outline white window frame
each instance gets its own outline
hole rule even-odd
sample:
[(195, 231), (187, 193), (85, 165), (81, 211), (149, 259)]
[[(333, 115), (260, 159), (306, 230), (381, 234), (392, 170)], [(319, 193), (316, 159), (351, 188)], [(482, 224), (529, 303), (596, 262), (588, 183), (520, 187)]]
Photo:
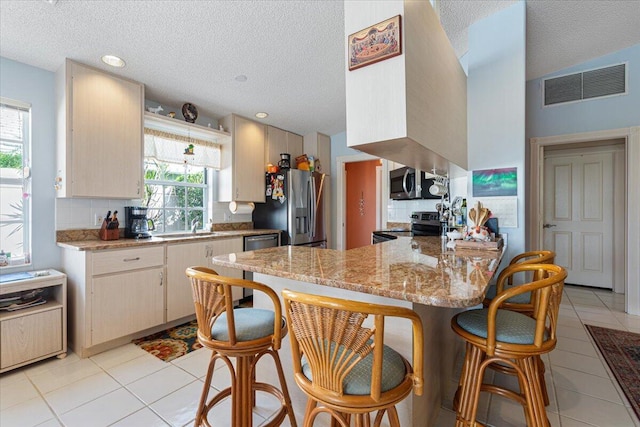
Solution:
[[(17, 223), (22, 223), (22, 253), (18, 254), (11, 248), (5, 248), (2, 241), (0, 241), (0, 249), (6, 252), (11, 252), (11, 257), (6, 258), (7, 265), (0, 267), (2, 269), (13, 267), (18, 267), (31, 265), (32, 261), (32, 243), (31, 239), (32, 223), (31, 201), (32, 197), (31, 190), (32, 181), (31, 176), (31, 166), (32, 162), (31, 155), (31, 127), (32, 121), (31, 104), (3, 97), (0, 97), (0, 104), (7, 107), (26, 113), (26, 122), (23, 126), (23, 137), (21, 142), (16, 142), (22, 145), (22, 165), (23, 177), (20, 179), (3, 177), (0, 172), (0, 186), (9, 185), (22, 187), (22, 221), (4, 219), (4, 215), (0, 215), (0, 224), (3, 228), (5, 224)], [(7, 142), (13, 142), (8, 139)]]

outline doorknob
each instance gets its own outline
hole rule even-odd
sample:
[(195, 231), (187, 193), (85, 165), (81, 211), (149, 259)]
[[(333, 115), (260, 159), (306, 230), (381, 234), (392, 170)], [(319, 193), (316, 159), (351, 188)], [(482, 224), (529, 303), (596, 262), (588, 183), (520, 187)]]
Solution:
[(546, 228), (544, 229), (554, 227), (557, 225), (553, 224), (544, 224), (543, 227), (544, 228)]

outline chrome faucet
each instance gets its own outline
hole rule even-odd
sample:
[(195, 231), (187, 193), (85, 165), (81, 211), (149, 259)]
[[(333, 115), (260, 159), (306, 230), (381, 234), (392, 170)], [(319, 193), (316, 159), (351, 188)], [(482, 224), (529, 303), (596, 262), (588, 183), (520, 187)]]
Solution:
[(191, 232), (194, 234), (196, 234), (197, 227), (201, 224), (199, 222), (197, 219), (193, 219), (191, 222)]

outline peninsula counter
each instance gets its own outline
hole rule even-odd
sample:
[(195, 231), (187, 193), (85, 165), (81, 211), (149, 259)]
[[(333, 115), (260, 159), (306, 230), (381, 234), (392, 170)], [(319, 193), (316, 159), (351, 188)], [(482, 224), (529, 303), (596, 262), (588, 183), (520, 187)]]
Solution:
[[(481, 303), (490, 280), (498, 268), (506, 247), (499, 251), (449, 249), (441, 237), (401, 237), (392, 241), (345, 251), (295, 246), (285, 246), (212, 257), (212, 264), (254, 272), (254, 280), (266, 284), (279, 294), (285, 288), (314, 294), (411, 308), (421, 316), (425, 333), (424, 349), (425, 359), (425, 388), (422, 396), (411, 395), (397, 407), (402, 426), (434, 426), (444, 396), (448, 396), (452, 380), (457, 348), (455, 336), (449, 326), (451, 317), (462, 309)], [(385, 342), (411, 360), (412, 344), (410, 321), (396, 320), (385, 324)], [(296, 416), (301, 424), (307, 397), (295, 385), (291, 370), (284, 368)], [(268, 363), (258, 367), (258, 377), (278, 383)], [(284, 339), (280, 357), (286, 366), (290, 356), (288, 338)], [(254, 293), (254, 307), (269, 307), (269, 301), (261, 295)]]

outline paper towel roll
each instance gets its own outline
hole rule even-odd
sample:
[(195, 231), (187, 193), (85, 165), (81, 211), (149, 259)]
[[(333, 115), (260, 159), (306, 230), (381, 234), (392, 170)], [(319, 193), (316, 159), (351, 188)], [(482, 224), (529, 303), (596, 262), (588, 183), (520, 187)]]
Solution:
[(251, 214), (253, 211), (255, 207), (254, 203), (250, 202), (249, 203), (235, 202), (230, 202), (229, 207), (230, 212), (233, 214)]

